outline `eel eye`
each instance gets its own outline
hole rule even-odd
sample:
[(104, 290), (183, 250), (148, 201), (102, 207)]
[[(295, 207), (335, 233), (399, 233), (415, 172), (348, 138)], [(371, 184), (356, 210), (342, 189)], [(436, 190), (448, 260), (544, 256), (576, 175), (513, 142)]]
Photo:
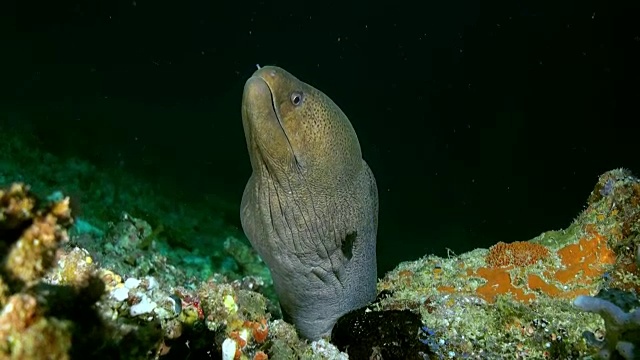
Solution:
[(300, 92), (293, 92), (290, 97), (290, 99), (292, 103), (294, 106), (299, 106), (301, 103), (302, 105), (303, 98), (303, 94)]

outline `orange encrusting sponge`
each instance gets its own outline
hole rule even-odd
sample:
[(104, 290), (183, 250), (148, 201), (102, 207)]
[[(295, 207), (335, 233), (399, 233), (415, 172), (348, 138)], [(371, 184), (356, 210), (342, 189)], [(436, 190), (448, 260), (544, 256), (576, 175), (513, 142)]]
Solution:
[[(491, 248), (486, 258), (486, 262), (488, 266), (479, 268), (475, 271), (467, 270), (467, 276), (484, 278), (487, 282), (476, 289), (476, 293), (488, 302), (495, 302), (496, 296), (509, 294), (519, 301), (526, 302), (534, 301), (539, 294), (561, 298), (572, 298), (579, 295), (588, 295), (590, 290), (587, 286), (604, 273), (606, 265), (614, 264), (616, 260), (615, 253), (608, 247), (606, 238), (598, 233), (593, 225), (586, 225), (585, 230), (586, 236), (580, 239), (577, 243), (567, 245), (555, 252), (559, 261), (550, 256), (550, 250), (542, 245), (525, 242), (516, 242), (509, 244), (499, 243)], [(541, 260), (545, 261), (541, 264), (547, 268), (541, 273), (536, 273), (532, 266)]]
[[(608, 247), (606, 238), (597, 233), (592, 226), (587, 226), (587, 231), (591, 238), (581, 238), (578, 243), (568, 245), (560, 249), (557, 253), (564, 268), (555, 272), (554, 278), (563, 284), (567, 284), (573, 281), (580, 280), (584, 282), (589, 282), (595, 277), (602, 275), (603, 271), (602, 265), (606, 265), (615, 264), (616, 257), (614, 252)], [(580, 279), (576, 279), (579, 275)]]

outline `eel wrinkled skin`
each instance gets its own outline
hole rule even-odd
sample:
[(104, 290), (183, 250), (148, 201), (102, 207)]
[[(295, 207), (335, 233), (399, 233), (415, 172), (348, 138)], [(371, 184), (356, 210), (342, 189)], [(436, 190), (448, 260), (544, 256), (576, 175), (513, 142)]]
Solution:
[(271, 272), (275, 288), (285, 320), (295, 325), (301, 335), (307, 339), (314, 340), (330, 335), (332, 328), (339, 317), (374, 300), (376, 293), (376, 239), (378, 219), (378, 193), (373, 173), (363, 159), (357, 136), (348, 118), (328, 96), (278, 67), (266, 66), (258, 69), (245, 83), (242, 102), (242, 120), (253, 173), (244, 190), (241, 207), (241, 221), (244, 232)]

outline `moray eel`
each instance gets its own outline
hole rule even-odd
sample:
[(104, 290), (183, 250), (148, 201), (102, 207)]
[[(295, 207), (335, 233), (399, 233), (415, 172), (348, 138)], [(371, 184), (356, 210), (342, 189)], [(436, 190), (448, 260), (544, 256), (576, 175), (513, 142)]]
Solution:
[(363, 159), (357, 135), (345, 114), (328, 96), (278, 67), (266, 66), (257, 70), (245, 83), (242, 102), (243, 127), (252, 168), (252, 173), (244, 190), (241, 207), (241, 221), (244, 232), (270, 270), (285, 321), (293, 323), (303, 337), (313, 340), (328, 336), (339, 317), (352, 310), (366, 305), (376, 298), (376, 240), (378, 217), (378, 193), (373, 173)]

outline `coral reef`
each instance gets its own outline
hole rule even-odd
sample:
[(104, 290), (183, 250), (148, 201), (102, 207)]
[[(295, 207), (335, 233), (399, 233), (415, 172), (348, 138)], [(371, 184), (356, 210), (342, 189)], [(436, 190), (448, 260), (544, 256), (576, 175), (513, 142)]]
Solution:
[[(148, 267), (152, 270), (150, 256), (163, 257), (167, 263), (182, 270), (187, 277), (203, 281), (217, 274), (236, 280), (252, 274), (243, 270), (269, 274), (261, 260), (253, 264), (238, 263), (251, 258), (237, 259), (228, 255), (229, 248), (225, 248), (225, 240), (231, 238), (248, 244), (238, 226), (224, 220), (237, 217), (240, 204), (230, 203), (203, 191), (196, 198), (186, 189), (167, 179), (145, 178), (133, 174), (119, 162), (98, 165), (76, 157), (65, 157), (41, 150), (39, 141), (23, 133), (12, 132), (6, 128), (0, 130), (0, 185), (6, 186), (16, 181), (28, 184), (40, 193), (49, 194), (61, 191), (70, 197), (70, 207), (73, 211), (74, 223), (69, 230), (70, 240), (77, 246), (89, 251), (97, 263), (118, 273), (124, 274), (137, 267)], [(136, 226), (133, 219), (143, 219), (148, 229), (140, 228), (135, 238), (123, 247), (112, 241), (116, 233), (135, 234), (114, 227)], [(270, 277), (265, 277), (263, 286), (270, 287)], [(121, 261), (123, 256), (128, 262)]]
[(68, 240), (67, 229), (72, 223), (69, 206), (69, 198), (57, 194), (44, 201), (37, 199), (24, 184), (16, 183), (7, 188), (0, 190), (0, 232), (2, 264), (0, 271), (0, 305), (2, 309), (0, 316), (0, 357), (10, 359), (36, 359), (43, 353), (47, 353), (51, 358), (62, 359), (69, 358), (74, 351), (83, 348), (80, 341), (72, 347), (72, 341), (77, 340), (78, 330), (87, 328), (80, 323), (75, 323), (72, 309), (76, 306), (87, 309), (88, 314), (93, 303), (98, 300), (103, 290), (103, 284), (91, 276), (91, 272), (78, 270), (65, 279), (65, 285), (50, 285), (42, 282), (43, 275), (55, 264), (55, 253), (60, 244)]
[(581, 334), (588, 329), (601, 329), (598, 318), (577, 311), (570, 301), (579, 296), (592, 296), (604, 288), (615, 287), (628, 291), (636, 291), (640, 285), (636, 256), (639, 241), (637, 223), (640, 212), (640, 181), (624, 169), (616, 169), (602, 175), (590, 197), (587, 208), (564, 230), (546, 232), (530, 241), (496, 245), (489, 250), (481, 249), (444, 259), (430, 255), (418, 261), (401, 264), (379, 282), (379, 291), (390, 291), (392, 295), (380, 302), (379, 309), (409, 309), (421, 315), (423, 323), (432, 331), (438, 347), (436, 353), (445, 357), (486, 358), (580, 358), (598, 351)]
[[(4, 153), (20, 156), (16, 163), (36, 165), (0, 168), (0, 185), (8, 185), (0, 194), (0, 306), (0, 358), (14, 359), (69, 358), (118, 359), (352, 359), (393, 356), (440, 359), (576, 359), (591, 356), (631, 357), (637, 349), (637, 294), (640, 287), (640, 180), (621, 168), (601, 175), (583, 210), (565, 229), (545, 232), (531, 240), (505, 243), (444, 258), (428, 255), (416, 261), (401, 263), (378, 282), (379, 301), (340, 320), (333, 337), (310, 343), (299, 338), (294, 327), (282, 320), (265, 265), (236, 230), (224, 229), (219, 218), (211, 228), (200, 226), (212, 217), (205, 207), (188, 207), (172, 195), (116, 172), (104, 171), (79, 160), (67, 161), (2, 141)], [(35, 196), (25, 184), (11, 184), (11, 180), (27, 180), (49, 197)], [(58, 190), (78, 196), (65, 197)], [(57, 171), (68, 175), (53, 176)]]

